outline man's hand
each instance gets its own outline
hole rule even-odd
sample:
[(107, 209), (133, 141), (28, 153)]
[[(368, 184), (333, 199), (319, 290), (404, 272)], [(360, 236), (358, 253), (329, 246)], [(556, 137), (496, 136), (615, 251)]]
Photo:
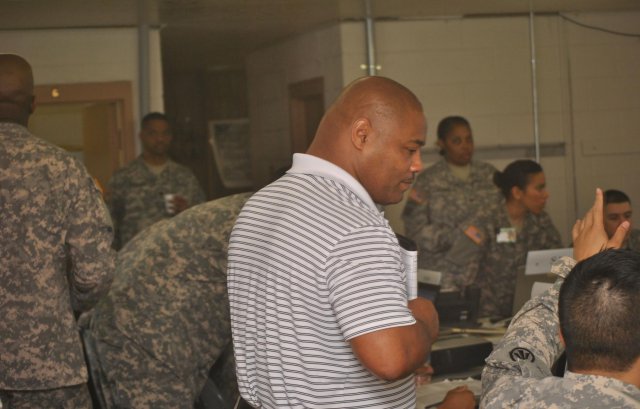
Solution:
[(442, 403), (436, 409), (472, 409), (475, 407), (476, 401), (473, 393), (469, 390), (467, 386), (462, 385), (448, 391)]
[(572, 234), (574, 246), (573, 252), (575, 261), (581, 261), (607, 248), (621, 248), (629, 229), (629, 222), (625, 221), (619, 226), (611, 239), (609, 239), (604, 229), (603, 218), (603, 195), (602, 191), (599, 187), (596, 191), (595, 201), (593, 206), (585, 215), (583, 219), (578, 219), (573, 227)]
[(178, 214), (187, 209), (189, 206), (187, 199), (180, 195), (175, 194), (173, 200), (173, 205), (175, 212), (174, 214)]
[(425, 364), (414, 372), (416, 382), (416, 386), (424, 385), (430, 383), (434, 371), (431, 365)]
[(408, 307), (411, 311), (415, 319), (421, 322), (426, 326), (430, 339), (434, 342), (438, 336), (439, 330), (439, 321), (438, 314), (432, 302), (424, 298), (419, 297), (408, 302)]

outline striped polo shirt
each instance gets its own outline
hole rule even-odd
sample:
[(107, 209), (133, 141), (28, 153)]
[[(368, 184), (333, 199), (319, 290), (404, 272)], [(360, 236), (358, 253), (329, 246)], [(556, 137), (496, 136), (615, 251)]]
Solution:
[(355, 337), (381, 329), (415, 324), (415, 320), (407, 306), (405, 278), (396, 237), (383, 215), (377, 208), (364, 188), (349, 174), (334, 164), (310, 155), (295, 154), (293, 166), (286, 175), (253, 195), (242, 210), (231, 235), (228, 262), (228, 287), (231, 310), (231, 320), (239, 386), (243, 398), (258, 408), (415, 408), (415, 388), (412, 376), (393, 382), (380, 380), (369, 372), (356, 358), (348, 341)]

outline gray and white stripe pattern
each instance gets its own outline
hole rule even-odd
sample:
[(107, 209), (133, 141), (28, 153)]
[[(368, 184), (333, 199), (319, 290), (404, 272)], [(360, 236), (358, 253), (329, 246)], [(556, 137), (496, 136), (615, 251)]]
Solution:
[(231, 307), (231, 319), (240, 390), (244, 398), (255, 406), (269, 408), (415, 408), (415, 390), (413, 377), (394, 382), (382, 381), (366, 370), (353, 354), (348, 339), (381, 329), (413, 324), (415, 320), (407, 307), (405, 280), (396, 237), (381, 213), (361, 199), (343, 181), (307, 173), (289, 173), (282, 178), (255, 194), (244, 207), (232, 233), (229, 251), (228, 286)]

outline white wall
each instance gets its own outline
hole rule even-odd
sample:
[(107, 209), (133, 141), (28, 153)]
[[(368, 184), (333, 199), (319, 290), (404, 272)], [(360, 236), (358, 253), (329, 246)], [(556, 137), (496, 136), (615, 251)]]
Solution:
[[(89, 82), (132, 81), (134, 125), (138, 127), (140, 117), (139, 108), (138, 33), (137, 28), (96, 28), (92, 29), (9, 30), (0, 32), (0, 49), (4, 53), (13, 53), (23, 56), (32, 66), (36, 85), (45, 84), (63, 84)], [(149, 46), (150, 110), (164, 111), (162, 72), (159, 30), (150, 30)], [(136, 137), (136, 150), (140, 151), (138, 142)]]
[[(528, 18), (496, 18), (395, 22), (378, 22), (375, 26), (376, 50), (376, 64), (381, 66), (379, 74), (399, 81), (414, 91), (423, 103), (429, 124), (428, 149), (433, 152), (436, 138), (435, 129), (439, 120), (448, 115), (461, 114), (471, 121), (478, 148), (484, 148), (483, 158), (501, 169), (513, 159), (524, 157), (526, 152), (520, 147), (533, 142)], [(536, 18), (538, 55), (545, 61), (538, 62), (541, 143), (563, 143), (564, 125), (563, 95), (559, 92), (563, 66), (560, 62), (557, 40), (557, 18)], [(553, 198), (547, 208), (568, 242), (568, 227), (573, 219), (572, 189), (568, 194), (564, 192), (569, 176), (562, 157), (552, 156), (542, 158), (542, 164), (547, 170), (547, 178)], [(365, 32), (362, 22), (340, 23), (343, 85), (366, 74), (361, 65), (366, 63)], [(401, 232), (405, 229), (399, 217), (405, 203), (386, 208), (387, 216), (396, 230)], [(517, 145), (510, 159), (504, 159), (505, 153), (497, 147), (503, 145)], [(437, 155), (425, 154), (425, 165), (429, 166), (437, 159)]]
[[(575, 17), (589, 24), (629, 33), (636, 33), (636, 37), (624, 37), (593, 30), (566, 23), (566, 37), (570, 66), (570, 81), (571, 97), (576, 176), (576, 190), (579, 213), (585, 212), (591, 202), (595, 187), (616, 188), (626, 192), (636, 207), (636, 215), (640, 209), (640, 112), (640, 12), (620, 14), (592, 14)], [(640, 226), (640, 218), (636, 216), (636, 227)]]
[[(541, 161), (551, 196), (547, 209), (568, 245), (572, 223), (592, 204), (594, 187), (625, 189), (635, 203), (640, 203), (640, 185), (634, 178), (640, 171), (640, 122), (632, 119), (640, 117), (640, 42), (637, 37), (624, 37), (580, 27), (557, 16), (542, 16), (534, 18), (540, 139), (543, 147)], [(512, 160), (532, 156), (533, 126), (529, 18), (512, 16), (464, 19), (376, 22), (375, 27), (376, 63), (381, 66), (379, 74), (399, 81), (414, 91), (423, 103), (429, 126), (427, 148), (424, 156), (427, 167), (438, 158), (434, 153), (435, 131), (439, 120), (448, 115), (457, 114), (467, 117), (472, 124), (477, 148), (477, 157), (492, 163), (501, 169)], [(252, 96), (251, 120), (259, 122), (254, 138), (264, 138), (263, 115), (253, 116), (263, 110), (278, 114), (268, 116), (274, 139), (282, 141), (277, 147), (279, 157), (286, 157), (288, 123), (286, 89), (289, 79), (279, 61), (275, 71), (253, 66), (256, 61), (253, 57), (249, 62), (249, 94), (280, 95), (256, 104), (256, 96)], [(342, 86), (365, 74), (361, 65), (366, 63), (364, 23), (351, 22), (337, 25), (339, 43), (332, 45), (340, 54)], [(302, 45), (332, 29), (324, 29), (265, 49), (256, 54), (261, 62), (276, 61), (286, 54), (282, 63), (294, 67), (305, 62), (318, 60), (317, 48)], [(640, 13), (570, 14), (574, 19), (605, 28), (635, 33), (640, 32)], [(403, 203), (386, 208), (387, 217), (397, 231), (404, 231), (400, 218)], [(336, 68), (331, 66), (331, 73), (314, 72), (306, 77), (297, 76), (297, 81), (319, 75), (333, 76)], [(266, 169), (269, 158), (260, 157), (261, 167)], [(335, 41), (337, 36), (331, 35), (325, 41)], [(328, 92), (325, 99), (328, 104), (332, 101)]]
[[(428, 148), (434, 149), (437, 124), (443, 117), (454, 114), (466, 116), (471, 123), (478, 152), (477, 156), (501, 169), (512, 160), (528, 156), (523, 146), (533, 144), (533, 123), (529, 21), (527, 17), (494, 17), (486, 18), (396, 22), (381, 22), (376, 24), (377, 63), (381, 66), (380, 74), (397, 80), (413, 90), (422, 102), (428, 121)], [(561, 21), (556, 17), (537, 17), (535, 21), (538, 86), (540, 138), (542, 144), (561, 144), (565, 142), (565, 124), (569, 118), (568, 105), (563, 102), (563, 67), (558, 32)], [(565, 189), (572, 177), (567, 171), (564, 157), (550, 156), (541, 158), (551, 196), (547, 209), (561, 232), (565, 242), (569, 243), (569, 228), (573, 220), (573, 192), (566, 193)], [(399, 216), (404, 204), (387, 207), (387, 216), (396, 230), (404, 231)], [(437, 156), (427, 155), (427, 166), (437, 160)], [(359, 32), (355, 26), (353, 36), (360, 36)]]
[(252, 139), (252, 156), (254, 181), (258, 186), (268, 182), (274, 170), (291, 162), (291, 142), (289, 116), (289, 96), (288, 85), (315, 77), (324, 77), (324, 99), (326, 105), (330, 104), (338, 95), (344, 84), (341, 70), (340, 35), (339, 26), (332, 26), (311, 32), (263, 49), (254, 53), (247, 58), (246, 67), (249, 98), (250, 123)]

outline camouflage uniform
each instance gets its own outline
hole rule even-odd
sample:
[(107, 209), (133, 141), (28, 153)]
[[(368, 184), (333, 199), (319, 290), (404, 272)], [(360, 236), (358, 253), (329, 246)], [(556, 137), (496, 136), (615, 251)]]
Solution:
[(480, 223), (485, 239), (482, 249), (477, 282), (481, 290), (480, 310), (479, 317), (506, 317), (512, 315), (513, 303), (517, 274), (524, 271), (528, 251), (556, 248), (562, 247), (561, 237), (547, 213), (543, 211), (540, 215), (528, 213), (524, 220), (522, 227), (518, 232), (515, 243), (499, 243), (496, 238), (501, 228), (511, 226), (506, 208), (503, 204), (492, 217)]
[(474, 265), (467, 261), (475, 255), (470, 247), (472, 243), (462, 232), (470, 225), (476, 223), (483, 214), (487, 214), (500, 203), (501, 197), (498, 189), (493, 183), (493, 176), (496, 171), (495, 167), (486, 163), (472, 161), (469, 180), (464, 181), (453, 175), (446, 161), (442, 159), (419, 175), (411, 191), (402, 215), (404, 222), (406, 235), (418, 244), (418, 267), (443, 272), (442, 289), (460, 289), (474, 282), (477, 270)]
[(68, 153), (35, 137), (23, 126), (11, 123), (0, 123), (0, 274), (0, 390), (13, 391), (49, 390), (86, 383), (87, 373), (79, 335), (71, 304), (72, 296), (80, 310), (90, 308), (109, 288), (114, 266), (114, 254), (110, 247), (113, 236), (113, 232), (107, 209), (97, 188), (84, 167)]
[(579, 374), (566, 371), (564, 378), (554, 377), (551, 371), (552, 366), (564, 350), (559, 336), (558, 297), (561, 284), (576, 262), (567, 256), (554, 264), (552, 271), (560, 277), (549, 290), (527, 303), (514, 318), (506, 334), (487, 359), (482, 375), (482, 398), (480, 407), (488, 409), (518, 408), (539, 409), (556, 408), (640, 408), (640, 390), (634, 386), (615, 379), (600, 376)]
[(632, 229), (626, 242), (623, 248), (635, 250), (640, 252), (640, 230), (636, 229)]
[(8, 406), (0, 406), (0, 408), (20, 409), (49, 408), (80, 408), (84, 409), (92, 407), (91, 397), (86, 383), (78, 385), (70, 386), (46, 390), (22, 391), (0, 391), (0, 402)]
[[(192, 408), (206, 380), (211, 367), (231, 340), (226, 279), (226, 263), (229, 234), (240, 209), (251, 194), (238, 194), (193, 207), (175, 217), (155, 224), (133, 239), (118, 253), (115, 278), (110, 292), (95, 308), (91, 322), (92, 339), (95, 343), (109, 407), (136, 408)], [(217, 385), (232, 399), (238, 394), (235, 382), (231, 377), (233, 384)]]
[(126, 166), (116, 172), (109, 182), (107, 201), (114, 222), (115, 232), (114, 248), (120, 249), (140, 231), (158, 221), (170, 217), (165, 208), (164, 194), (178, 194), (186, 198), (190, 207), (205, 200), (204, 193), (193, 173), (186, 167), (169, 160), (165, 167), (159, 175), (154, 174), (145, 164), (142, 157), (138, 157)]

